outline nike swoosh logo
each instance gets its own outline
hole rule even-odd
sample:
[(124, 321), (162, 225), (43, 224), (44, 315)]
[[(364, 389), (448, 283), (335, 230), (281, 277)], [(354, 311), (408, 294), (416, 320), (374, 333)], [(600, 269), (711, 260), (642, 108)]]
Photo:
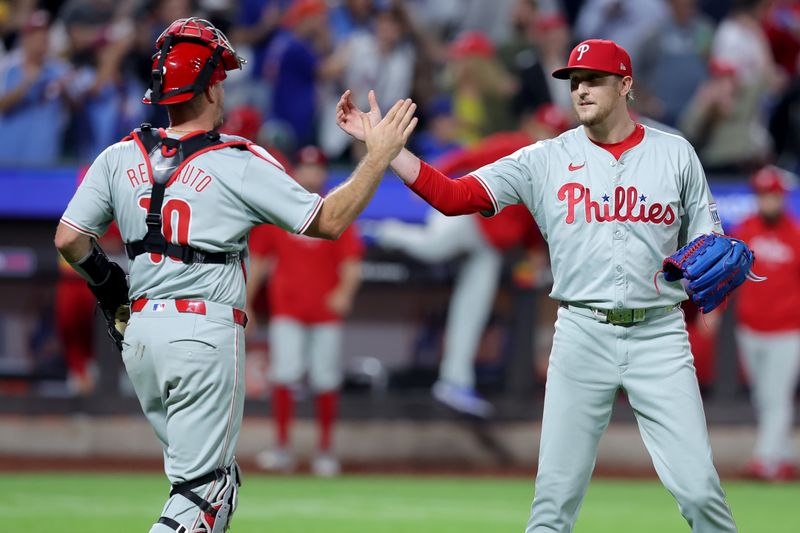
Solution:
[(175, 168), (176, 167), (162, 167), (158, 168), (154, 168), (154, 170), (158, 172), (167, 170), (171, 170)]
[(578, 170), (584, 167), (586, 163), (585, 162), (579, 166), (576, 166), (571, 163), (569, 164), (568, 169), (570, 172)]

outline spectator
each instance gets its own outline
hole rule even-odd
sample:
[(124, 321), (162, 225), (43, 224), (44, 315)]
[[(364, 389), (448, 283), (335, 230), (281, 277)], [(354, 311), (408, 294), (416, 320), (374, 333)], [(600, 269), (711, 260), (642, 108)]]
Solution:
[(706, 66), (713, 37), (714, 28), (710, 20), (697, 11), (696, 0), (669, 0), (670, 15), (643, 44), (638, 65), (633, 66), (637, 71), (636, 103), (637, 111), (674, 127), (683, 108), (689, 102), (699, 86), (707, 76)]
[(359, 33), (363, 33), (372, 31), (373, 18), (375, 13), (375, 0), (339, 0), (338, 4), (331, 8), (330, 15), (330, 25), (334, 44), (338, 45), (346, 41), (353, 35)]
[(765, 283), (745, 283), (738, 294), (736, 308), (738, 320), (737, 339), (751, 387), (751, 395), (758, 422), (757, 440), (752, 459), (746, 469), (746, 475), (768, 481), (785, 481), (796, 477), (791, 438), (793, 419), (794, 395), (800, 374), (800, 315), (796, 312), (800, 302), (800, 226), (786, 211), (785, 198), (788, 187), (787, 173), (776, 167), (768, 166), (757, 172), (750, 182), (757, 196), (758, 212), (743, 222), (734, 235), (748, 243), (757, 257), (758, 274), (769, 278)]
[[(537, 45), (539, 41), (537, 22), (539, 20), (536, 0), (517, 0), (512, 14), (511, 25), (513, 29), (512, 37), (500, 47), (498, 54), (507, 70), (518, 80), (517, 89), (512, 99), (512, 113), (517, 116), (537, 108), (542, 104), (552, 101), (546, 78), (551, 77), (545, 75), (544, 68), (540, 58)], [(558, 59), (563, 62), (563, 57)]]
[(539, 11), (534, 24), (535, 30), (533, 36), (535, 45), (540, 57), (541, 65), (546, 75), (545, 79), (548, 87), (551, 100), (556, 105), (564, 112), (571, 113), (573, 108), (570, 93), (566, 81), (552, 77), (550, 73), (565, 64), (570, 52), (570, 30), (563, 16), (557, 11)]
[(128, 93), (141, 87), (128, 84), (122, 75), (121, 61), (133, 47), (135, 31), (128, 19), (121, 17), (114, 22), (114, 4), (108, 0), (73, 0), (64, 6), (61, 13), (67, 32), (69, 43), (69, 56), (75, 70), (67, 87), (74, 109), (70, 131), (75, 134), (70, 137), (78, 144), (73, 148), (80, 161), (91, 161), (104, 149), (130, 131), (136, 124), (125, 120), (124, 105)]
[(634, 66), (640, 63), (638, 54), (642, 44), (663, 21), (668, 19), (669, 15), (666, 4), (663, 0), (586, 0), (575, 23), (574, 31), (576, 40), (580, 41), (597, 38), (613, 40), (629, 52)]
[(277, 122), (279, 127), (286, 127), (294, 138), (292, 143), (295, 147), (310, 144), (315, 140), (315, 123), (317, 107), (317, 80), (321, 63), (325, 55), (328, 44), (328, 21), (326, 4), (321, 0), (298, 0), (292, 4), (282, 16), (281, 27), (271, 39), (267, 50), (262, 73), (264, 77), (273, 87), (272, 100), (266, 114), (272, 120)]
[(770, 153), (770, 140), (765, 126), (766, 120), (762, 113), (763, 101), (777, 81), (774, 65), (765, 36), (759, 22), (764, 0), (736, 0), (729, 14), (719, 26), (712, 45), (712, 76), (722, 74), (727, 80), (724, 95), (714, 95), (715, 87), (723, 84), (718, 77), (700, 88), (694, 100), (684, 111), (679, 126), (696, 148), (708, 171), (749, 171), (763, 163)]
[[(379, 104), (382, 109), (389, 109), (397, 100), (409, 97), (411, 93), (416, 55), (414, 47), (409, 40), (410, 34), (409, 22), (401, 6), (393, 4), (389, 7), (378, 11), (374, 23), (374, 32), (358, 32), (353, 34), (349, 40), (340, 46), (325, 67), (324, 77), (328, 79), (341, 79), (343, 85), (351, 89), (354, 100), (361, 105), (366, 105), (368, 91), (373, 90), (382, 95)], [(353, 140), (336, 126), (334, 113), (326, 112), (322, 119), (322, 130), (320, 142), (325, 152), (333, 156), (339, 156)], [(334, 108), (340, 92), (337, 85), (326, 90), (327, 109)]]
[(769, 129), (774, 145), (774, 152), (781, 165), (795, 172), (800, 172), (800, 74), (796, 74), (786, 90), (780, 95), (772, 112), (769, 124)]
[(64, 98), (64, 84), (69, 71), (68, 65), (48, 55), (50, 18), (46, 11), (35, 11), (21, 30), (18, 47), (0, 61), (0, 138), (4, 139), (0, 145), (0, 164), (55, 164), (61, 156), (64, 129), (66, 124), (68, 110)]
[[(290, 471), (295, 463), (290, 448), (290, 429), (293, 419), (293, 389), (298, 387), (307, 368), (311, 388), (314, 392), (319, 436), (318, 452), (312, 462), (312, 471), (321, 477), (339, 474), (340, 467), (333, 452), (333, 427), (343, 375), (343, 364), (341, 359), (342, 321), (350, 312), (360, 281), (360, 263), (363, 247), (354, 227), (348, 228), (338, 240), (326, 241), (290, 234), (275, 226), (264, 225), (253, 230), (250, 242), (252, 258), (247, 290), (249, 302), (253, 302), (264, 280), (269, 276), (269, 301), (271, 313), (269, 332), (271, 354), (272, 414), (277, 429), (277, 446), (256, 456), (258, 465), (267, 470)], [(325, 157), (317, 147), (309, 146), (299, 151), (294, 177), (308, 191), (321, 192), (326, 178)], [(248, 316), (255, 317), (255, 313), (248, 309)]]
[(432, 102), (425, 110), (426, 127), (412, 138), (415, 151), (422, 157), (432, 160), (437, 159), (459, 149), (461, 145), (456, 140), (457, 124), (453, 113), (452, 100), (448, 97), (442, 94)]
[(789, 77), (797, 74), (798, 60), (800, 56), (800, 2), (793, 0), (773, 0), (763, 20), (763, 28), (768, 41), (775, 61)]
[(455, 113), (459, 126), (459, 140), (467, 146), (494, 132), (513, 129), (515, 126), (508, 100), (517, 90), (517, 83), (497, 59), (495, 46), (484, 34), (477, 32), (466, 32), (457, 38), (450, 46), (449, 85), (452, 91)]

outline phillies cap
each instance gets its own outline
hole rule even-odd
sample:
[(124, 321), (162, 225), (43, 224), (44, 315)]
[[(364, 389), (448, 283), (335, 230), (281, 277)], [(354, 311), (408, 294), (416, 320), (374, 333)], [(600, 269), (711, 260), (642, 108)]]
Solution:
[(783, 193), (787, 192), (790, 186), (791, 174), (773, 165), (768, 165), (757, 171), (752, 177), (750, 181), (751, 186), (757, 194), (770, 193), (774, 192)]
[(590, 39), (579, 44), (571, 51), (567, 67), (555, 70), (551, 76), (560, 79), (568, 79), (571, 71), (577, 69), (586, 69), (599, 71), (622, 76), (632, 76), (632, 69), (630, 57), (626, 50), (614, 42), (609, 40)]

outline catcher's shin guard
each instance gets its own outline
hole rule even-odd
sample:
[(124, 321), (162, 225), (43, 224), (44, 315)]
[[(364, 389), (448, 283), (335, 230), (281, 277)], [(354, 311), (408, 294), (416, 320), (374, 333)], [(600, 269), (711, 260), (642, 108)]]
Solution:
[[(179, 533), (223, 533), (228, 530), (232, 516), (236, 509), (238, 501), (238, 488), (241, 484), (241, 477), (238, 465), (235, 460), (228, 468), (219, 468), (197, 479), (174, 485), (169, 493), (171, 497), (178, 494), (183, 496), (199, 507), (202, 512), (196, 526), (191, 529), (181, 524), (172, 518), (165, 516), (160, 517), (158, 522), (167, 526)], [(217, 483), (211, 496), (206, 500), (194, 493), (193, 490), (213, 482)]]

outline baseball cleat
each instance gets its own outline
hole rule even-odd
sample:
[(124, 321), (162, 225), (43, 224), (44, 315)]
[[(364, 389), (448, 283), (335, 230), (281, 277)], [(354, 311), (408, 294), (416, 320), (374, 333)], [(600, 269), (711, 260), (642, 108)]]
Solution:
[(339, 462), (331, 453), (321, 453), (314, 457), (311, 463), (311, 470), (314, 475), (321, 477), (335, 477), (339, 475), (341, 471), (341, 467)]
[(256, 465), (263, 470), (279, 473), (290, 473), (294, 471), (296, 464), (294, 457), (286, 450), (281, 448), (266, 450), (257, 454), (255, 458)]
[(461, 413), (481, 418), (488, 418), (493, 415), (494, 409), (491, 403), (481, 398), (473, 388), (454, 385), (443, 381), (437, 381), (432, 388), (432, 394), (436, 400), (450, 408)]

